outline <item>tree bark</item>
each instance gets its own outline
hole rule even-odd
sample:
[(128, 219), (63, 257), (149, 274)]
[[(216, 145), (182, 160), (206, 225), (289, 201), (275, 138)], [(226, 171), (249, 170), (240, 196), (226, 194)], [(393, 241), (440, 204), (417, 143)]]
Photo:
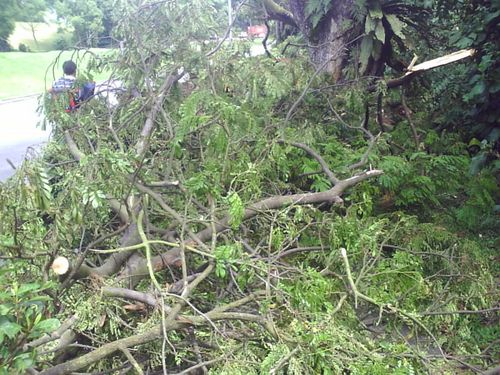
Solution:
[(289, 9), (284, 9), (272, 0), (263, 0), (264, 4), (269, 17), (281, 21), (298, 28), (308, 43), (308, 47), (311, 60), (317, 67), (323, 66), (325, 71), (329, 73), (336, 82), (342, 79), (342, 71), (346, 58), (346, 46), (351, 36), (346, 28), (347, 22), (351, 17), (351, 12), (353, 5), (353, 0), (336, 1), (336, 6), (324, 15), (319, 21), (317, 25), (313, 25), (305, 10), (307, 2), (300, 0), (289, 0)]

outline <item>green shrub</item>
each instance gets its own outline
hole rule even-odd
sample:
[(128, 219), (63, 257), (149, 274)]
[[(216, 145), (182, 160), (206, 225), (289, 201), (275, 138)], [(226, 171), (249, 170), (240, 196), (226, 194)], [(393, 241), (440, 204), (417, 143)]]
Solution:
[(54, 49), (59, 50), (68, 50), (70, 46), (70, 44), (67, 38), (63, 35), (58, 35), (53, 43), (53, 45)]
[(30, 52), (31, 50), (29, 46), (23, 43), (20, 43), (18, 47), (18, 50), (21, 52)]

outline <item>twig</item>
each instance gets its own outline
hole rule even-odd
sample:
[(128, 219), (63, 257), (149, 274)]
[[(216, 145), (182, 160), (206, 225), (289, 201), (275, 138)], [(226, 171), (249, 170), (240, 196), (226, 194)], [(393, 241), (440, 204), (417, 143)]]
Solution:
[(193, 373), (193, 371), (203, 367), (206, 367), (226, 359), (226, 357), (223, 357), (219, 358), (215, 358), (215, 359), (202, 362), (199, 363), (180, 372), (172, 375), (185, 375)]
[(415, 125), (412, 119), (411, 115), (411, 111), (407, 105), (404, 90), (405, 90), (404, 86), (402, 86), (401, 91), (401, 104), (405, 113), (405, 116), (407, 119), (413, 135), (414, 141), (416, 146), (416, 150), (418, 150), (420, 145), (420, 143), (418, 133)]
[(144, 375), (144, 373), (142, 369), (138, 363), (127, 348), (122, 347), (122, 348), (119, 349), (123, 352), (138, 374), (139, 375)]
[(221, 38), (215, 48), (210, 51), (204, 56), (209, 57), (210, 57), (218, 51), (221, 47), (224, 42), (228, 37), (233, 26), (237, 18), (237, 16), (241, 8), (247, 1), (248, 0), (243, 0), (238, 6), (235, 11), (233, 17), (231, 24), (228, 27), (222, 39)]
[[(341, 52), (341, 48), (333, 53), (331, 57), (321, 64), (315, 71), (310, 78), (298, 99), (293, 103), (288, 112), (284, 121), (286, 125), (292, 117), (297, 107), (301, 103), (317, 75), (319, 75), (324, 69), (331, 61), (339, 56)], [(344, 47), (348, 46), (348, 45), (353, 43), (364, 35), (361, 35), (346, 43)]]
[(379, 307), (381, 315), (384, 308), (389, 312), (399, 314), (413, 321), (417, 325), (423, 329), (432, 339), (435, 343), (442, 357), (446, 360), (447, 358), (435, 336), (432, 333), (427, 327), (412, 315), (401, 310), (393, 306), (389, 305), (385, 305), (380, 303), (358, 291), (351, 274), (350, 267), (345, 248), (341, 248), (340, 250), (342, 258), (343, 258), (347, 276), (350, 286), (354, 295), (355, 303), (355, 308), (357, 308), (357, 303), (358, 297), (374, 305)]
[(282, 367), (286, 365), (286, 364), (290, 359), (290, 358), (296, 354), (299, 349), (299, 346), (297, 346), (280, 360), (270, 371), (269, 374), (272, 375), (276, 374)]
[(308, 154), (316, 159), (332, 184), (332, 185), (336, 185), (339, 181), (335, 176), (324, 159), (315, 151), (308, 146), (302, 143), (296, 142), (291, 142), (281, 139), (276, 142), (281, 143), (289, 144), (295, 147), (297, 147), (307, 152)]
[(466, 310), (448, 311), (444, 311), (426, 312), (418, 313), (418, 315), (423, 316), (444, 315), (453, 315), (466, 314), (464, 315), (471, 314), (484, 314), (492, 312), (500, 311), (500, 307), (493, 307), (491, 308), (479, 310)]
[(265, 20), (264, 23), (266, 27), (266, 34), (263, 40), (262, 39), (262, 44), (266, 53), (266, 55), (270, 58), (272, 58), (273, 57), (271, 53), (269, 51), (267, 47), (267, 41), (270, 33), (270, 29), (269, 24), (267, 20)]

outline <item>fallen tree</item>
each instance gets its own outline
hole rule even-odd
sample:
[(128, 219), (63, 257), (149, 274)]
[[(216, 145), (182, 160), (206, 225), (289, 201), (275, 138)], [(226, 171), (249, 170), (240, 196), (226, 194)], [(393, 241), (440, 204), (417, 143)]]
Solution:
[[(41, 290), (49, 296), (42, 314), (64, 323), (29, 342), (26, 338), (38, 323), (31, 324), (8, 345), (32, 355), (33, 361), (25, 366), (30, 373), (53, 374), (123, 371), (170, 373), (209, 372), (230, 374), (347, 372), (372, 373), (394, 369), (424, 373), (448, 366), (481, 369), (492, 363), (493, 349), (482, 345), (482, 357), (462, 357), (464, 343), (441, 338), (450, 317), (458, 329), (471, 329), (463, 315), (493, 321), (497, 308), (472, 286), (483, 272), (482, 288), (494, 291), (491, 274), (478, 243), (460, 237), (437, 221), (430, 224), (419, 220), (428, 214), (428, 204), (466, 193), (453, 186), (464, 160), (454, 155), (421, 155), (418, 129), (413, 133), (376, 134), (377, 121), (370, 120), (369, 111), (381, 95), (372, 96), (372, 84), (383, 77), (368, 77), (362, 85), (332, 93), (324, 88), (344, 83), (322, 73), (329, 60), (311, 68), (306, 60), (278, 61), (266, 57), (246, 58), (243, 44), (240, 50), (220, 42), (216, 46), (192, 41), (203, 40), (207, 29), (220, 27), (216, 12), (207, 17), (206, 3), (158, 2), (117, 8), (123, 18), (118, 32), (127, 48), (103, 61), (127, 87), (115, 108), (94, 99), (70, 116), (49, 102), (46, 116), (54, 122), (55, 138), (40, 158), (25, 165), (2, 197), (0, 208), (4, 217), (0, 245), (9, 261), (27, 261), (38, 279), (60, 279)], [(470, 50), (410, 67), (403, 77), (386, 81), (387, 88), (405, 84), (424, 71), (473, 55)], [(265, 2), (269, 15), (307, 31), (310, 18), (300, 18), (273, 2)], [(331, 56), (348, 57), (344, 39)], [(470, 341), (466, 341), (470, 354), (478, 351)], [(190, 72), (190, 81), (180, 82), (185, 71)], [(333, 22), (327, 13), (321, 27)], [(416, 134), (415, 148), (406, 141)], [(372, 69), (383, 60), (371, 59)], [(467, 295), (472, 305), (461, 305)], [(294, 11), (303, 5), (291, 1)], [(405, 119), (412, 124), (409, 110)]]

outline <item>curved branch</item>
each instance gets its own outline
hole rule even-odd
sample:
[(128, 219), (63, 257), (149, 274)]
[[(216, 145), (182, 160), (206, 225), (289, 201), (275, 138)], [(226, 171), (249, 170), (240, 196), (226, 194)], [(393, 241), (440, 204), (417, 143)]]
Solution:
[(280, 21), (284, 23), (294, 27), (298, 27), (295, 19), (292, 13), (277, 3), (273, 0), (262, 0), (264, 6), (269, 18)]
[(159, 89), (159, 94), (152, 107), (152, 108), (147, 117), (142, 130), (140, 134), (140, 137), (136, 144), (135, 149), (138, 158), (140, 159), (147, 150), (150, 138), (152, 134), (155, 127), (156, 118), (162, 107), (166, 96), (169, 92), (172, 87), (186, 72), (183, 71), (177, 74), (169, 74)]
[(278, 140), (278, 143), (282, 143), (289, 144), (296, 147), (300, 148), (308, 153), (308, 154), (316, 159), (320, 165), (324, 173), (326, 174), (332, 185), (336, 185), (339, 181), (330, 169), (328, 165), (322, 157), (316, 152), (308, 146), (302, 143), (296, 142), (290, 142), (283, 140)]
[[(260, 201), (248, 207), (244, 212), (242, 220), (247, 220), (265, 211), (277, 209), (293, 205), (300, 205), (324, 203), (333, 203), (338, 202), (344, 191), (364, 180), (382, 175), (383, 170), (371, 170), (338, 182), (333, 188), (324, 192), (295, 194), (282, 196), (274, 196)], [(229, 216), (225, 216), (220, 222), (215, 224), (215, 231), (219, 232), (229, 228)], [(207, 228), (197, 233), (197, 237), (201, 240), (206, 241), (210, 239), (212, 234), (212, 228)]]
[(221, 38), (216, 46), (216, 47), (209, 52), (204, 56), (209, 57), (210, 57), (218, 51), (221, 47), (224, 42), (228, 37), (233, 26), (237, 18), (237, 16), (241, 8), (247, 1), (248, 0), (243, 0), (238, 6), (235, 11), (233, 18), (223, 37), (224, 38)]

